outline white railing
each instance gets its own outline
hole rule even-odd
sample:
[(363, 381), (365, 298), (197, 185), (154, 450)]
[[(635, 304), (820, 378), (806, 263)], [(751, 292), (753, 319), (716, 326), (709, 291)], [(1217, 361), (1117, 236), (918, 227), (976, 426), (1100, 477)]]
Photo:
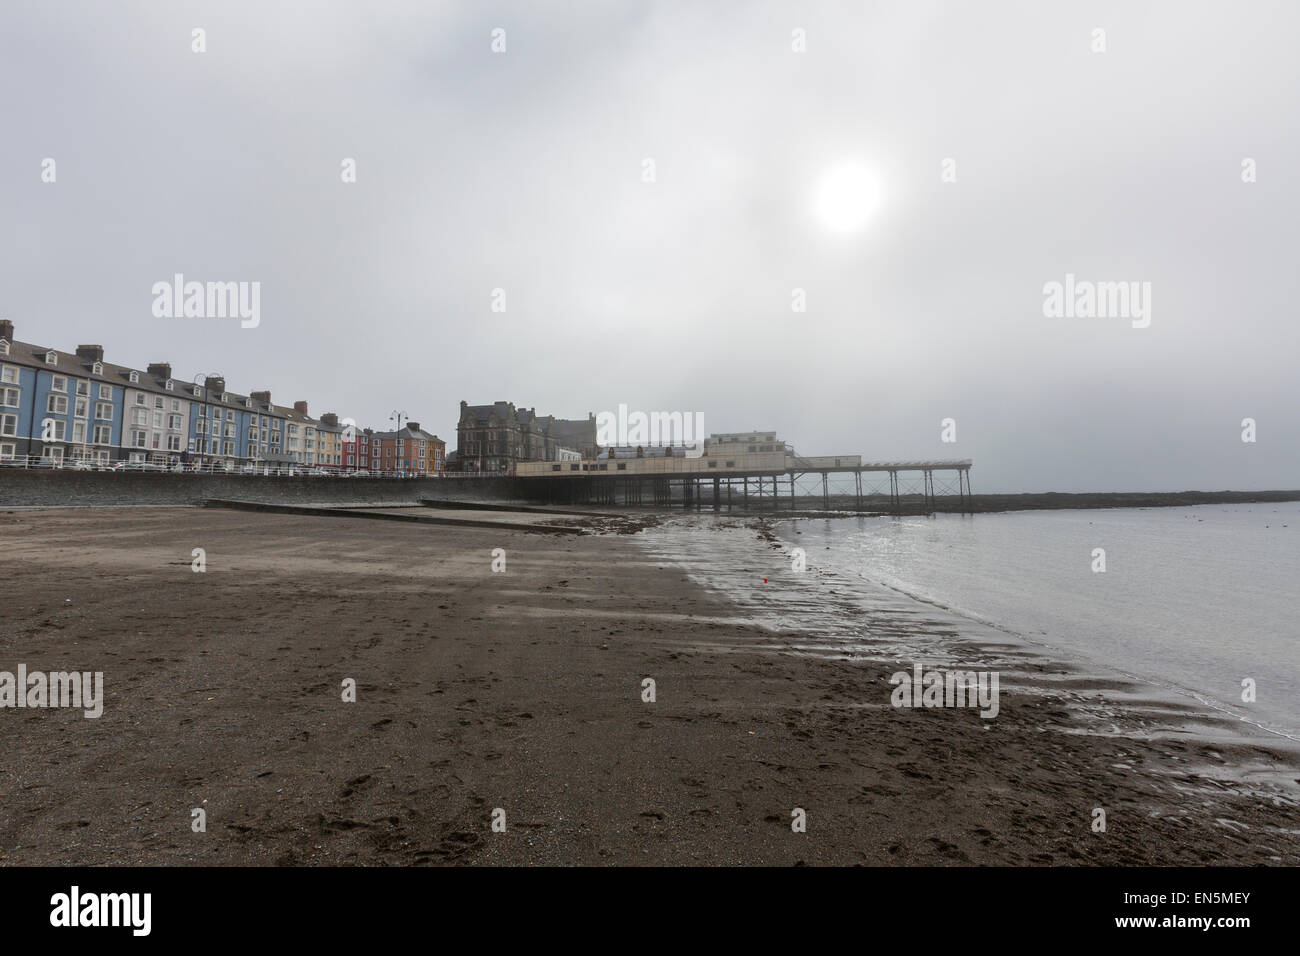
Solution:
[[(229, 477), (329, 477), (405, 479), (410, 478), (441, 478), (450, 476), (445, 472), (429, 473), (414, 471), (387, 471), (281, 462), (218, 462), (109, 461), (71, 458), (59, 459), (34, 455), (0, 458), (0, 471), (11, 468), (37, 470), (88, 471), (118, 473), (158, 473), (200, 475), (217, 475)], [(502, 475), (485, 473), (455, 477), (498, 477)]]

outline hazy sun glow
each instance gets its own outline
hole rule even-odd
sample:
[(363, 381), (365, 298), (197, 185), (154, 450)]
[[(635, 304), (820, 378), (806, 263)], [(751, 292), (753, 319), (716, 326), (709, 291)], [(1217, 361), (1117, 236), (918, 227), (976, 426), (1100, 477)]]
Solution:
[(850, 231), (859, 227), (869, 218), (879, 199), (879, 190), (875, 179), (867, 169), (854, 165), (845, 165), (828, 172), (821, 185), (817, 200), (818, 213), (826, 224), (839, 231)]

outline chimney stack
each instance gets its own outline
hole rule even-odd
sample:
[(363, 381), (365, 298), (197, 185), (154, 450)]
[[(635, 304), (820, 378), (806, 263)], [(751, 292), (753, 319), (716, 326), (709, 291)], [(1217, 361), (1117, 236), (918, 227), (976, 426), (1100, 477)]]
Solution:
[(339, 421), (337, 414), (332, 412), (323, 414), (320, 421), (324, 424), (332, 426), (337, 426)]
[(91, 363), (96, 362), (102, 362), (104, 351), (102, 345), (78, 345), (75, 353), (79, 358)]
[(267, 405), (271, 405), (271, 394), (269, 390), (262, 391), (254, 391), (250, 393), (250, 397), (253, 401), (262, 403)]
[(149, 374), (163, 380), (168, 380), (172, 378), (172, 366), (168, 363), (151, 363), (146, 367)]
[(295, 411), (305, 416), (308, 416), (308, 403), (305, 401), (296, 401), (293, 406)]
[(220, 394), (224, 394), (225, 390), (225, 381), (223, 376), (205, 376), (204, 383), (205, 389)]
[(405, 427), (413, 433), (419, 430), (419, 423), (415, 422), (408, 421)]
[(8, 341), (13, 342), (14, 326), (12, 321), (7, 319), (0, 319), (0, 337)]

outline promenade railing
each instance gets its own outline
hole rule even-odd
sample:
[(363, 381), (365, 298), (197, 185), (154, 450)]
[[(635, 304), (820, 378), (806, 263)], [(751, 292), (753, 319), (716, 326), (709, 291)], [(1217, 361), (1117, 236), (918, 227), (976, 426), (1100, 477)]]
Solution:
[(227, 477), (336, 477), (401, 479), (424, 478), (493, 478), (506, 477), (507, 473), (459, 473), (411, 471), (390, 471), (371, 469), (351, 469), (343, 467), (280, 462), (271, 463), (262, 461), (248, 462), (226, 461), (184, 462), (136, 461), (108, 461), (86, 458), (57, 458), (34, 455), (17, 455), (0, 459), (0, 469), (49, 470), (88, 472), (173, 474), (180, 475), (213, 475)]

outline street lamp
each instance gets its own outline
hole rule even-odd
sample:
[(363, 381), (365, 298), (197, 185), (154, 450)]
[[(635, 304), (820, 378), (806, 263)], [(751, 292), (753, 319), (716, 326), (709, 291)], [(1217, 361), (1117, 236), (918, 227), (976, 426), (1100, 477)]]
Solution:
[[(409, 415), (403, 411), (393, 411), (390, 415), (389, 421), (396, 423), (395, 430), (395, 434), (401, 430), (403, 419), (409, 420)], [(401, 438), (395, 438), (395, 453), (397, 448), (397, 443)], [(401, 473), (400, 466), (398, 470), (399, 476)], [(396, 459), (400, 464), (400, 457)]]

